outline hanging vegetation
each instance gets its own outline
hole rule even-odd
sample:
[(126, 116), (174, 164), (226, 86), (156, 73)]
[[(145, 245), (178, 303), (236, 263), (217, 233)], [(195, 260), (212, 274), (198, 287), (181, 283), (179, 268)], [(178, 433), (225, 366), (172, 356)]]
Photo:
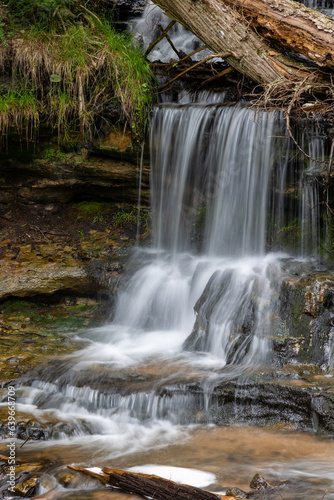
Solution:
[(0, 86), (0, 131), (6, 135), (13, 126), (20, 134), (26, 132), (27, 138), (31, 138), (37, 125), (46, 123), (56, 128), (59, 134), (66, 134), (75, 129), (80, 131), (82, 140), (92, 135), (99, 119), (104, 119), (108, 107), (119, 108), (120, 119), (129, 125), (136, 134), (140, 135), (139, 125), (144, 122), (145, 110), (151, 103), (153, 75), (150, 68), (137, 47), (133, 45), (130, 37), (123, 33), (118, 33), (106, 19), (100, 19), (96, 13), (89, 10), (81, 2), (60, 0), (46, 0), (39, 2), (24, 0), (18, 1), (9, 0), (8, 5), (2, 7), (4, 22), (0, 28), (0, 69), (5, 83)]

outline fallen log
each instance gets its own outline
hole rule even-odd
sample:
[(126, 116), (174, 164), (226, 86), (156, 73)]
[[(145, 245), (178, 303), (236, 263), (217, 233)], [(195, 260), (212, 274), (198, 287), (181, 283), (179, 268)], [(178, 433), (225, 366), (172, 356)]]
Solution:
[[(226, 58), (227, 63), (240, 73), (244, 74), (254, 81), (265, 85), (277, 82), (300, 82), (309, 74), (308, 84), (325, 81), (334, 70), (334, 21), (319, 12), (307, 8), (292, 0), (154, 0), (168, 15), (188, 28), (216, 53), (223, 52), (231, 52)], [(287, 53), (286, 48), (309, 58), (302, 61), (294, 58), (294, 53)]]
[(196, 498), (198, 500), (220, 500), (219, 496), (196, 487), (176, 483), (165, 479), (158, 476), (139, 473), (134, 473), (120, 470), (104, 468), (103, 472), (109, 476), (109, 484), (129, 493), (132, 493), (143, 496), (149, 496), (157, 500), (188, 500)]
[(179, 484), (161, 477), (160, 476), (129, 472), (123, 470), (104, 468), (97, 472), (97, 468), (90, 469), (77, 466), (67, 466), (72, 470), (83, 473), (100, 480), (104, 484), (108, 484), (127, 493), (133, 494), (144, 497), (150, 497), (156, 500), (225, 500), (240, 500), (238, 497), (226, 496), (215, 494), (193, 486), (183, 484)]

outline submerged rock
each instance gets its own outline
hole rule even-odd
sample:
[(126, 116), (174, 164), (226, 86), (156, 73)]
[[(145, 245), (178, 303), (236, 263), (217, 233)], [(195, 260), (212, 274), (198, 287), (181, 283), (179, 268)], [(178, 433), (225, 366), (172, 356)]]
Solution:
[(226, 491), (225, 496), (235, 497), (243, 499), (250, 498), (248, 494), (244, 491), (238, 488), (234, 487), (230, 488), (229, 487)]
[(22, 497), (32, 497), (36, 494), (39, 483), (38, 478), (33, 477), (33, 478), (28, 479), (18, 484), (14, 487), (14, 490), (16, 494)]
[(253, 489), (258, 490), (262, 490), (274, 487), (268, 482), (259, 474), (255, 474), (250, 483), (250, 487)]

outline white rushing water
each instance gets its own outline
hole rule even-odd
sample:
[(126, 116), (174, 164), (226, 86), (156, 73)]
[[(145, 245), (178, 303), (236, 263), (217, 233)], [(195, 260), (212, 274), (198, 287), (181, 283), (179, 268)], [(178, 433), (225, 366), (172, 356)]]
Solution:
[(330, 17), (334, 17), (334, 10), (333, 1), (331, 0), (302, 0), (305, 6), (310, 8), (319, 10), (324, 14)]

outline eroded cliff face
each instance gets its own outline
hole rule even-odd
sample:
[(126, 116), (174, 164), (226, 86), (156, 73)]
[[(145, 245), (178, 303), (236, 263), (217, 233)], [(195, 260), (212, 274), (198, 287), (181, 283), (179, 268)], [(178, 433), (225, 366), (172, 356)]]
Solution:
[(94, 155), (85, 149), (70, 150), (45, 141), (35, 150), (14, 142), (10, 143), (7, 151), (3, 151), (1, 157), (0, 191), (1, 227), (0, 243), (1, 261), (1, 280), (0, 300), (16, 297), (50, 296), (56, 293), (71, 294), (78, 296), (90, 296), (98, 294), (110, 294), (111, 287), (108, 277), (120, 264), (120, 255), (127, 252), (126, 248), (135, 243), (137, 230), (137, 206), (140, 177), (142, 209), (139, 215), (139, 233), (147, 235), (149, 231), (150, 217), (148, 210), (149, 196), (149, 169), (147, 158), (141, 161), (140, 152), (132, 147), (130, 135), (117, 132), (110, 132), (94, 144)]

